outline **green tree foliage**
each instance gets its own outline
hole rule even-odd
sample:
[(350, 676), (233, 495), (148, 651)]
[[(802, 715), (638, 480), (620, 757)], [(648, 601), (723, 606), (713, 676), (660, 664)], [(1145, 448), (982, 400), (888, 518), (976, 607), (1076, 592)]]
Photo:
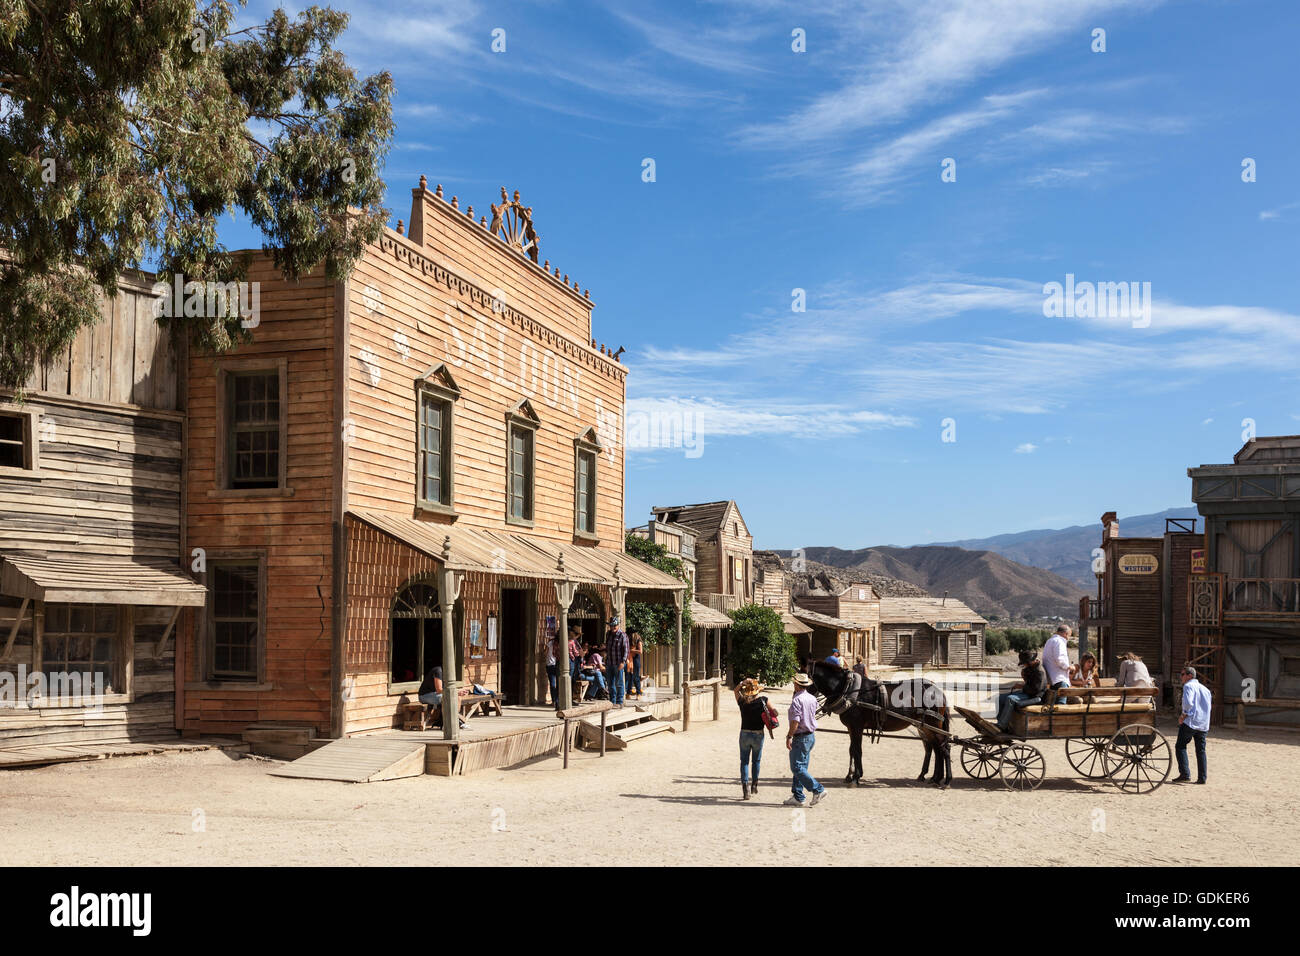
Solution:
[(1036, 651), (1040, 649), (1053, 632), (1047, 629), (1010, 627), (1006, 628), (990, 628), (985, 629), (985, 645), (986, 653), (993, 654), (1005, 653), (1009, 650), (1018, 652), (1024, 650)]
[[(676, 640), (675, 607), (672, 603), (627, 602), (625, 628), (628, 633), (635, 631), (640, 633), (646, 645), (671, 644)], [(690, 602), (693, 598), (693, 587), (689, 582), (683, 562), (669, 554), (664, 546), (630, 533), (625, 536), (625, 553), (687, 583), (683, 616), (683, 639), (688, 641), (692, 624)]]
[(772, 608), (755, 604), (748, 604), (728, 613), (733, 622), (729, 632), (731, 651), (727, 664), (736, 678), (755, 677), (764, 684), (779, 686), (791, 680), (797, 669), (795, 639), (786, 633), (779, 614)]
[[(233, 255), (216, 239), (219, 218), (239, 211), (261, 230), (276, 265), (287, 278), (297, 278), (322, 265), (327, 278), (342, 278), (382, 230), (384, 184), (378, 175), (393, 132), (389, 73), (359, 79), (334, 46), (349, 19), (342, 13), (314, 6), (293, 17), (278, 9), (266, 22), (235, 30), (233, 4), (223, 0), (0, 0), (0, 388), (21, 389), (36, 365), (69, 344), (80, 328), (97, 320), (96, 294), (115, 295), (118, 274), (150, 262), (164, 281), (232, 282), (244, 279), (248, 260)], [(212, 315), (175, 318), (200, 349), (220, 351), (247, 338), (237, 307)]]

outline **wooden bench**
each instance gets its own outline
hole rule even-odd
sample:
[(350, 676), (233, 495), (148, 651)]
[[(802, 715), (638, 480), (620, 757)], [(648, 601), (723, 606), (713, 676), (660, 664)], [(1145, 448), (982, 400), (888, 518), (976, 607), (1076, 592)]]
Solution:
[(502, 716), (502, 705), (506, 699), (504, 694), (497, 693), (489, 695), (467, 695), (459, 698), (459, 714), (466, 722), (476, 716), (487, 716), (491, 715)]
[(1300, 700), (1281, 698), (1259, 698), (1251, 700), (1246, 700), (1240, 697), (1224, 697), (1225, 703), (1236, 705), (1237, 729), (1244, 731), (1246, 727), (1246, 706), (1257, 707), (1260, 714), (1300, 709)]

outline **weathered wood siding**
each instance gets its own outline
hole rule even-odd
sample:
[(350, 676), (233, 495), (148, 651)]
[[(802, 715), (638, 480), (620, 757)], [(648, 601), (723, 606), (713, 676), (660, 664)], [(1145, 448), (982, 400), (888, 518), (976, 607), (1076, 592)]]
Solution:
[[(505, 529), (507, 412), (526, 398), (542, 422), (536, 433), (533, 527), (509, 526), (511, 533), (574, 541), (575, 437), (595, 428), (604, 452), (598, 456), (596, 533), (601, 547), (622, 550), (624, 450), (620, 430), (627, 369), (556, 329), (557, 313), (492, 312), (466, 284), (450, 278), (445, 270), (464, 265), (431, 241), (421, 250), (404, 237), (391, 232), (360, 262), (349, 283), (348, 406), (348, 507), (354, 509), (383, 510), (410, 517), (416, 506), (416, 380), (434, 365), (445, 362), (461, 393), (453, 408), (454, 506), (461, 524)], [(520, 311), (544, 305), (540, 291), (535, 300), (525, 299)], [(544, 279), (525, 274), (516, 281)]]
[[(1112, 658), (1132, 651), (1141, 656), (1153, 675), (1160, 673), (1162, 668), (1163, 625), (1162, 621), (1163, 565), (1163, 538), (1118, 538), (1107, 541), (1107, 566), (1111, 572), (1108, 579), (1113, 610), (1114, 625), (1111, 644), (1106, 651)], [(1122, 573), (1119, 568), (1119, 562), (1123, 555), (1150, 554), (1157, 563), (1155, 573), (1147, 574)]]
[[(283, 280), (267, 258), (259, 257), (250, 268), (249, 280), (261, 282), (260, 323), (253, 331), (254, 342), (221, 356), (193, 355), (189, 362), (189, 406), (187, 547), (204, 549), (210, 561), (226, 552), (258, 552), (266, 560), (265, 629), (265, 684), (208, 683), (199, 613), (186, 633), (185, 733), (239, 734), (249, 723), (277, 721), (307, 724), (326, 734), (330, 725), (333, 564), (332, 522), (339, 427), (334, 417), (333, 283), (317, 275), (295, 283)], [(283, 398), (287, 421), (287, 491), (235, 494), (217, 487), (218, 400), (218, 372), (228, 363), (251, 358), (287, 361), (287, 394)]]
[[(937, 646), (937, 634), (926, 624), (903, 625), (887, 623), (882, 625), (880, 663), (885, 667), (910, 667), (918, 664), (927, 666), (935, 657)], [(899, 633), (909, 633), (913, 634), (911, 654), (899, 653)]]

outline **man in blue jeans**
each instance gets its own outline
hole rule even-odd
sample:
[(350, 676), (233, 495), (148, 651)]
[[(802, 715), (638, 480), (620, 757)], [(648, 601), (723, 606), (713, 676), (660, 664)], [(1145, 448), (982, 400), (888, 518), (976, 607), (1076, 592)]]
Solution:
[(816, 805), (826, 797), (825, 789), (811, 774), (809, 769), (810, 757), (815, 741), (817, 701), (808, 690), (813, 681), (804, 673), (794, 675), (795, 691), (789, 710), (789, 727), (787, 737), (787, 747), (790, 753), (790, 764), (792, 775), (792, 797), (783, 802), (786, 806), (805, 807), (805, 788), (813, 794), (807, 805)]
[(1194, 740), (1198, 774), (1197, 784), (1205, 784), (1207, 780), (1206, 738), (1209, 726), (1211, 695), (1209, 689), (1199, 682), (1195, 668), (1186, 665), (1180, 674), (1183, 683), (1182, 710), (1179, 720), (1180, 724), (1175, 749), (1180, 775), (1171, 782), (1178, 783), (1191, 783), (1190, 768), (1187, 752), (1187, 745)]
[(629, 642), (626, 634), (622, 629), (618, 616), (614, 616), (608, 621), (605, 663), (609, 696), (611, 702), (616, 706), (622, 706), (625, 695), (625, 666), (629, 652)]

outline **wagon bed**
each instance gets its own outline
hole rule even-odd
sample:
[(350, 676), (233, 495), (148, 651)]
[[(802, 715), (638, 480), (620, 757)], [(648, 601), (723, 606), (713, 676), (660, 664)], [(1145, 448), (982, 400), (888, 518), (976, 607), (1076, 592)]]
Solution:
[(962, 750), (961, 765), (967, 774), (979, 780), (999, 775), (1008, 789), (1035, 789), (1045, 776), (1045, 757), (1029, 740), (1064, 739), (1068, 761), (1084, 778), (1109, 780), (1125, 792), (1144, 793), (1157, 789), (1167, 778), (1173, 761), (1168, 741), (1155, 727), (1155, 714), (1159, 691), (1155, 688), (1098, 687), (1048, 690), (1042, 703), (1014, 711), (1010, 731), (1004, 731), (975, 711), (961, 707), (954, 708), (979, 735), (974, 738), (953, 737)]

